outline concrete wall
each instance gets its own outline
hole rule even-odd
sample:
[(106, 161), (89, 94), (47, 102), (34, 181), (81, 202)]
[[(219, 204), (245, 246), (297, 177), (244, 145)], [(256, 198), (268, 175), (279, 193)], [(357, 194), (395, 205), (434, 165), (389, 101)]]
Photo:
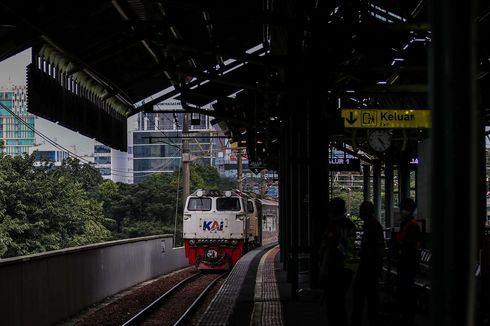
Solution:
[(40, 254), (0, 260), (0, 325), (51, 325), (75, 314), (86, 307), (118, 292), (141, 282), (188, 265), (183, 248), (172, 248), (172, 235), (163, 235), (111, 242), (67, 249)]

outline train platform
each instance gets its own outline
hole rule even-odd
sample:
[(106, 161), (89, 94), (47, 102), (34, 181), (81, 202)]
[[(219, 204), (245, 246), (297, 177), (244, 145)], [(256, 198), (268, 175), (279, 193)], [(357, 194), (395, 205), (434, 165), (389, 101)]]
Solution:
[[(296, 300), (292, 298), (291, 285), (287, 280), (282, 264), (279, 260), (279, 246), (275, 245), (262, 249), (257, 249), (243, 256), (237, 264), (201, 318), (199, 324), (204, 326), (239, 325), (269, 325), (273, 326), (290, 325), (325, 325), (329, 326), (326, 319), (325, 306), (322, 302), (322, 291), (318, 289), (310, 289), (308, 285), (307, 273), (300, 274), (299, 291)], [(402, 325), (395, 311), (395, 300), (383, 290), (385, 284), (380, 284), (380, 312), (383, 322), (380, 326)], [(418, 313), (415, 318), (415, 326), (429, 326), (427, 316)], [(348, 293), (347, 300), (348, 310), (352, 305), (352, 293)], [(367, 319), (362, 325), (369, 325)]]

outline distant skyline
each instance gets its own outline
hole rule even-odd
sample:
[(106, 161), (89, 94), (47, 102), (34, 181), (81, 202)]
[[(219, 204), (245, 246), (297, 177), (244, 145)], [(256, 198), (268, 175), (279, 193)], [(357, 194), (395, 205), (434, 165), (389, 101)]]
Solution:
[[(91, 154), (93, 153), (94, 140), (42, 118), (37, 118), (35, 124), (35, 128), (40, 132), (52, 140), (71, 151), (74, 152), (74, 145), (76, 149), (76, 154), (81, 156)], [(0, 61), (0, 89), (8, 88), (12, 85), (26, 85), (26, 66), (31, 63), (31, 50), (27, 49), (3, 61)], [(36, 140), (41, 140), (40, 136), (36, 136)]]

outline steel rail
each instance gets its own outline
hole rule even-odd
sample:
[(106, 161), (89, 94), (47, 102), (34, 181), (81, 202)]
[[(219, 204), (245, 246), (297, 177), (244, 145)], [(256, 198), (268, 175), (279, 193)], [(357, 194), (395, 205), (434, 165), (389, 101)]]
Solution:
[(139, 312), (121, 326), (127, 326), (136, 325), (140, 322), (157, 308), (163, 302), (169, 297), (173, 294), (182, 286), (198, 276), (204, 275), (200, 272), (192, 275), (181, 281), (174, 286)]
[(200, 294), (189, 307), (174, 324), (173, 326), (177, 326), (184, 325), (184, 321), (185, 323), (191, 315), (191, 314), (202, 300), (203, 299), (205, 294), (207, 294), (211, 287), (219, 280), (225, 276), (229, 274), (228, 273), (224, 273), (212, 281)]

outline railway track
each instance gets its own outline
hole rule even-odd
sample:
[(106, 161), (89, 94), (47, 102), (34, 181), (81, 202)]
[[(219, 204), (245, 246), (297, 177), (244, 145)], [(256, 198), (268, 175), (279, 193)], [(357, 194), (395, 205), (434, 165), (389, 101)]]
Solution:
[(144, 325), (183, 325), (192, 318), (193, 314), (205, 297), (208, 292), (219, 280), (227, 275), (227, 273), (215, 274), (203, 273), (199, 272), (190, 276), (178, 283), (123, 324), (123, 326)]

